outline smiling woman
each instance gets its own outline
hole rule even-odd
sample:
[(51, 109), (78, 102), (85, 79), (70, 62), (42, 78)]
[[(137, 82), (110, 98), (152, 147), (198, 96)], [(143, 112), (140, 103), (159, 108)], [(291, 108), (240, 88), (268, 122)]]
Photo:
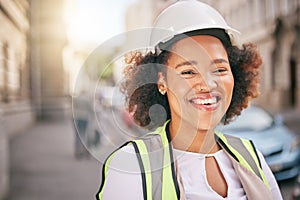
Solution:
[[(228, 26), (220, 14), (210, 6), (195, 0), (184, 0), (175, 3), (163, 11), (158, 17), (155, 24), (155, 28), (174, 29), (174, 34), (165, 38), (162, 34), (152, 35), (152, 39), (156, 37), (155, 50), (144, 54), (136, 51), (127, 57), (122, 90), (126, 96), (129, 112), (131, 112), (136, 123), (151, 130), (147, 135), (127, 143), (109, 157), (103, 167), (103, 177), (101, 186), (97, 195), (98, 199), (190, 199), (248, 199), (252, 200), (263, 199), (282, 199), (277, 183), (271, 171), (263, 157), (250, 140), (225, 135), (215, 130), (219, 123), (227, 124), (249, 104), (250, 100), (258, 95), (259, 70), (262, 60), (255, 46), (251, 44), (237, 45), (234, 35), (237, 31)], [(158, 105), (166, 112), (154, 114), (159, 115), (165, 114), (161, 121), (153, 120), (152, 108)], [(120, 183), (121, 179), (126, 181)]]

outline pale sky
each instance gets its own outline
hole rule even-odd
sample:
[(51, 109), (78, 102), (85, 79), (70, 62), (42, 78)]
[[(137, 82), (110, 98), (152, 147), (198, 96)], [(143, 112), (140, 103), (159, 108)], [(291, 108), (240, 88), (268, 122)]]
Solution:
[(67, 21), (69, 21), (69, 37), (79, 43), (90, 43), (101, 44), (102, 42), (111, 38), (115, 35), (119, 34), (125, 31), (125, 12), (129, 4), (130, 4), (138, 0), (73, 0), (76, 2), (72, 14), (68, 17)]

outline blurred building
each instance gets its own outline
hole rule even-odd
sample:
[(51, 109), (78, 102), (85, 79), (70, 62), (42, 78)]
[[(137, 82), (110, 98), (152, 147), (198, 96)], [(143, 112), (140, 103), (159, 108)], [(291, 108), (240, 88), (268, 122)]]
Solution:
[(32, 122), (33, 118), (33, 114), (31, 102), (29, 57), (28, 56), (29, 48), (28, 43), (29, 21), (28, 15), (29, 5), (27, 0), (11, 1), (0, 1), (0, 19), (1, 23), (0, 36), (0, 115), (0, 200), (7, 194), (9, 187), (9, 134), (19, 131)]
[(62, 64), (62, 49), (65, 44), (64, 24), (62, 18), (62, 9), (64, 1), (38, 0), (20, 0), (16, 1), (8, 0), (2, 0), (0, 3), (0, 20), (1, 24), (0, 35), (0, 136), (0, 200), (6, 195), (9, 189), (9, 139), (17, 134), (22, 134), (22, 130), (26, 129), (37, 119), (64, 117), (66, 109), (68, 106), (68, 99), (65, 90), (66, 86), (64, 80), (65, 75)]
[(152, 26), (155, 19), (158, 14), (165, 8), (169, 5), (177, 1), (175, 0), (142, 0), (144, 1), (139, 0), (135, 2), (127, 9), (126, 16), (126, 23), (125, 21), (127, 31), (139, 28), (150, 27)]
[(31, 78), (31, 95), (34, 108), (37, 117), (43, 119), (56, 118), (60, 118), (65, 116), (69, 107), (68, 83), (66, 80), (67, 75), (64, 69), (62, 56), (64, 47), (66, 44), (66, 33), (64, 19), (64, 1), (41, 0), (30, 0), (30, 20), (31, 24), (29, 41), (30, 43), (30, 56)]
[[(28, 16), (29, 4), (26, 0), (14, 2), (10, 1), (0, 1), (0, 18), (1, 22), (0, 41), (0, 88), (1, 92), (0, 97), (0, 109), (2, 114), (1, 117), (2, 121), (6, 126), (6, 131), (13, 132), (19, 129), (20, 131), (23, 123), (25, 124), (31, 121), (32, 115), (30, 96), (30, 78), (29, 59), (28, 55), (29, 49), (28, 43), (29, 21)], [(13, 121), (14, 125), (9, 126), (8, 121)], [(23, 121), (19, 118), (22, 114)], [(18, 127), (15, 123), (18, 120)]]

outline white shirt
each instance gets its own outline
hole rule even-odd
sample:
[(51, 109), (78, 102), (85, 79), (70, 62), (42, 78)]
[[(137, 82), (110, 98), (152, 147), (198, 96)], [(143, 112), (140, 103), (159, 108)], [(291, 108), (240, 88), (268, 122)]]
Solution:
[[(177, 160), (178, 171), (181, 177), (184, 190), (187, 200), (209, 199), (218, 200), (224, 199), (233, 200), (240, 200), (247, 199), (243, 188), (233, 168), (230, 160), (225, 152), (221, 150), (216, 153), (207, 155), (196, 153), (186, 152), (178, 150), (174, 150), (174, 154)], [(103, 200), (117, 200), (121, 199), (142, 200), (143, 198), (142, 182), (139, 165), (135, 153), (133, 146), (129, 145), (117, 152), (110, 163), (103, 191)], [(205, 166), (205, 156), (214, 156), (226, 181), (228, 188), (227, 197), (224, 198), (214, 191), (209, 185), (206, 177)], [(276, 181), (270, 169), (264, 159), (261, 153), (258, 152), (261, 162), (263, 170), (270, 185), (272, 194), (273, 194), (275, 200), (282, 200), (282, 197)]]
[[(182, 179), (182, 183), (185, 193), (187, 200), (198, 199), (212, 199), (221, 200), (225, 199), (232, 200), (236, 199), (243, 200), (247, 200), (246, 195), (242, 186), (233, 168), (231, 161), (228, 157), (223, 150), (221, 150), (213, 154), (203, 154), (187, 152), (180, 151), (178, 150), (174, 150), (174, 154), (177, 159), (178, 170)], [(208, 183), (206, 175), (205, 164), (206, 157), (210, 157), (212, 156), (215, 158), (224, 177), (226, 181), (228, 188), (227, 192), (227, 196), (228, 197), (224, 198), (214, 191)]]

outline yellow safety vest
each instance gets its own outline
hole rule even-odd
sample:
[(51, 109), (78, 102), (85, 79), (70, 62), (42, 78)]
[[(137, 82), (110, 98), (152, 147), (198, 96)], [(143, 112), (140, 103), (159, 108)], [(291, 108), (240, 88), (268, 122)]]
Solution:
[[(180, 199), (180, 189), (177, 178), (173, 156), (173, 151), (166, 133), (166, 122), (165, 125), (158, 128), (155, 131), (148, 134), (140, 139), (128, 142), (121, 146), (119, 149), (129, 144), (132, 144), (135, 150), (141, 171), (143, 194), (144, 200), (171, 200)], [(264, 173), (262, 169), (261, 164), (253, 143), (249, 140), (226, 135), (219, 132), (215, 132), (215, 137), (219, 145), (241, 165), (261, 179), (266, 187), (270, 189)], [(103, 167), (102, 178), (102, 183), (99, 191), (97, 194), (97, 199), (102, 199), (102, 194), (106, 175), (110, 162), (117, 150), (111, 154), (106, 161)]]

